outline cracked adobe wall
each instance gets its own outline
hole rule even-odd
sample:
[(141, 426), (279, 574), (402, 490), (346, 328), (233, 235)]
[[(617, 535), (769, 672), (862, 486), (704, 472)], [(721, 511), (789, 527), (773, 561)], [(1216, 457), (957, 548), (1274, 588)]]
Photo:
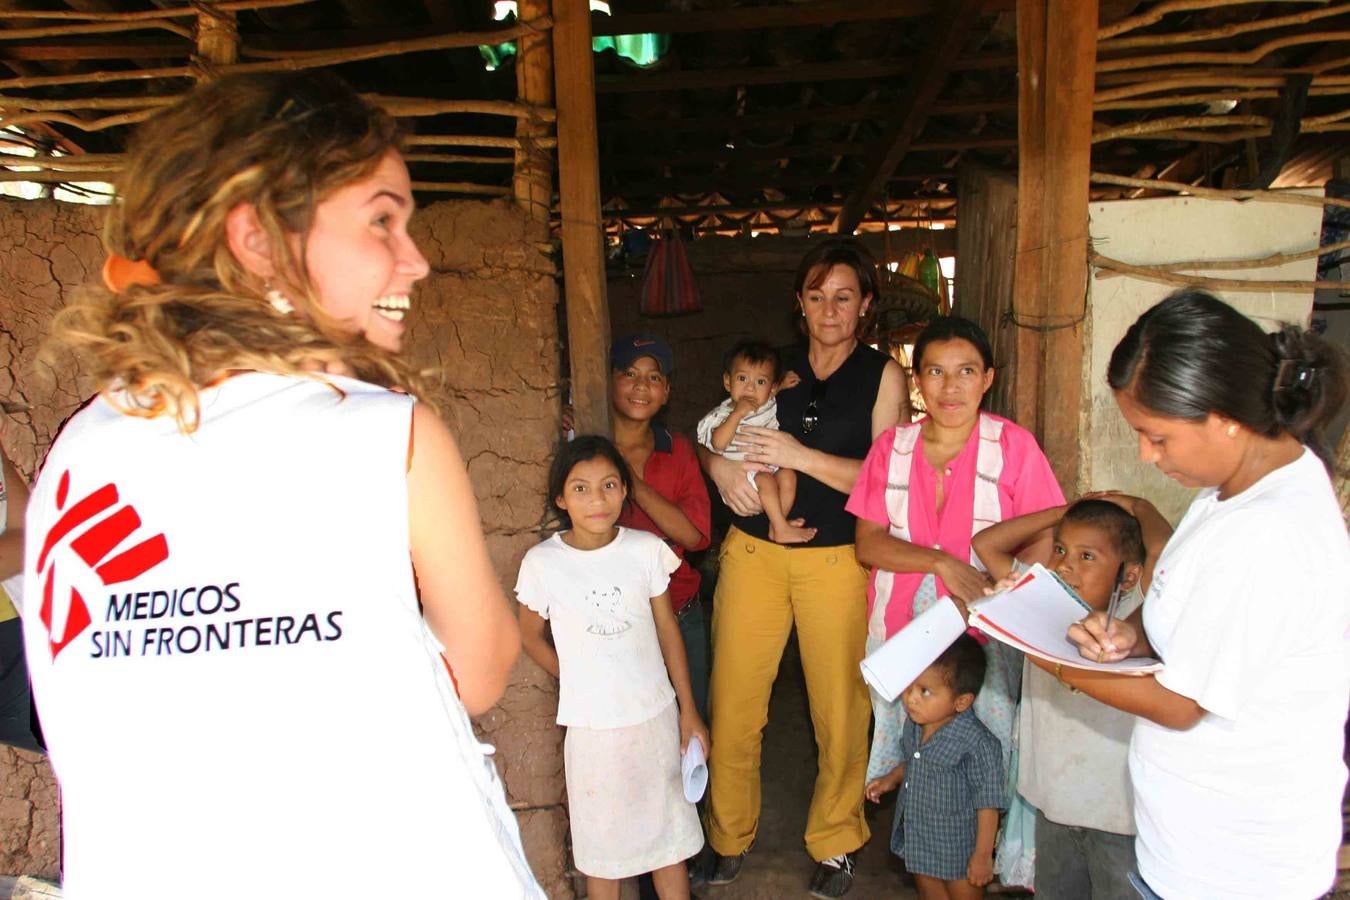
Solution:
[[(548, 462), (559, 429), (557, 291), (546, 228), (531, 223), (510, 203), (443, 202), (420, 211), (411, 230), (432, 266), (432, 274), (415, 292), (408, 346), (416, 361), (444, 372), (435, 398), (458, 439), (475, 488), (491, 553), (504, 586), (511, 588), (523, 552), (538, 540)], [(0, 201), (0, 400), (29, 407), (0, 416), (0, 445), (27, 475), (63, 420), (94, 388), (72, 366), (38, 378), (36, 352), (52, 317), (77, 286), (96, 276), (103, 257), (100, 242), (101, 210), (57, 201)], [(530, 863), (551, 897), (569, 897), (560, 729), (555, 725), (556, 685), (529, 661), (520, 662), (502, 703), (476, 721), (483, 738), (498, 748), (496, 760), (519, 818)], [(0, 746), (0, 873), (58, 876), (59, 840), (55, 787), (44, 758)]]
[[(93, 389), (92, 383), (72, 370), (56, 373), (54, 379), (36, 378), (37, 352), (53, 314), (61, 307), (71, 288), (96, 276), (103, 257), (99, 238), (103, 211), (86, 206), (48, 201), (0, 200), (0, 377), (0, 401), (29, 407), (0, 416), (0, 447), (28, 477), (62, 421)], [(0, 873), (37, 875), (55, 880), (59, 875), (60, 841), (56, 789), (50, 768), (42, 755), (0, 746)]]

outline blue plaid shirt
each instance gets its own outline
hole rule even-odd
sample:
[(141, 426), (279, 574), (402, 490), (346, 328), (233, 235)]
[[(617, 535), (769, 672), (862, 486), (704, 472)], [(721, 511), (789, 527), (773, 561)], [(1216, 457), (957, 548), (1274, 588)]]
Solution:
[(921, 727), (907, 720), (900, 737), (900, 759), (906, 771), (897, 803), (891, 843), (892, 851), (905, 860), (908, 871), (948, 880), (965, 879), (970, 856), (975, 848), (978, 809), (1006, 807), (1005, 784), (1000, 743), (969, 708), (936, 731), (926, 743), (921, 743)]

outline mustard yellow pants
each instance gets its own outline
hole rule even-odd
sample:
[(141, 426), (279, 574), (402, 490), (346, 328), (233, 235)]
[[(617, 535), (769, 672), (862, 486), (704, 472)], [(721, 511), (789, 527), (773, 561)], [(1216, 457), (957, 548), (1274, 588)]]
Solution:
[(866, 638), (866, 573), (856, 560), (853, 546), (791, 549), (752, 537), (733, 527), (722, 545), (713, 616), (713, 665), (710, 689), (712, 739), (708, 817), (710, 845), (720, 855), (737, 855), (751, 845), (757, 831), (761, 802), (761, 748), (771, 691), (789, 633), (795, 621), (818, 752), (818, 769), (805, 832), (806, 851), (817, 861), (859, 849), (870, 836), (863, 814), (863, 790), (868, 753), (869, 697), (859, 669)]

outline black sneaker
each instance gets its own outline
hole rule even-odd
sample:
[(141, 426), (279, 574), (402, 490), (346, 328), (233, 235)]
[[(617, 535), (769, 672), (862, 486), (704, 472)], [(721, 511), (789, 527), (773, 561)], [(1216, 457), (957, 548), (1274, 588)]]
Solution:
[(851, 889), (854, 878), (855, 853), (848, 853), (829, 858), (818, 863), (810, 884), (810, 896), (828, 899), (844, 897)]
[(738, 855), (726, 856), (713, 852), (707, 868), (706, 884), (714, 886), (730, 884), (738, 877), (745, 858), (753, 847), (753, 843)]

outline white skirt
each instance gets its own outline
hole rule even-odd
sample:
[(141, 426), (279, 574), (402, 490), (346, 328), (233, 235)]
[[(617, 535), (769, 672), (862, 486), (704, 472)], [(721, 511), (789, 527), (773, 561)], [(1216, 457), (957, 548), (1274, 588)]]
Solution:
[(607, 879), (625, 879), (691, 858), (703, 846), (703, 836), (695, 805), (685, 800), (681, 779), (677, 705), (674, 701), (655, 717), (636, 725), (613, 729), (593, 729), (569, 725), (565, 741), (564, 755), (574, 861), (578, 870), (589, 876)]

